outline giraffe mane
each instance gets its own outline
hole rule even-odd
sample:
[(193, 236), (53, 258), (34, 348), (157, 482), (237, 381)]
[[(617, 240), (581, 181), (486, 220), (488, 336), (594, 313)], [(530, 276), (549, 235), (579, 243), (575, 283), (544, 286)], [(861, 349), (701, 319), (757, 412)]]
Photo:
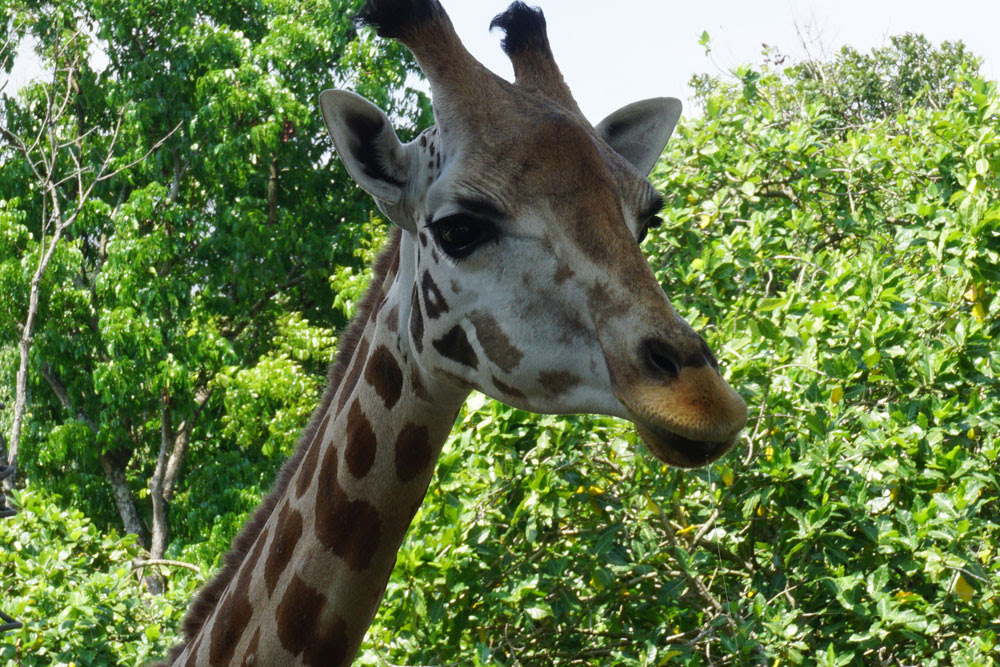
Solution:
[(394, 226), (390, 239), (374, 263), (372, 280), (350, 324), (340, 338), (335, 361), (328, 373), (328, 383), (319, 406), (315, 410), (292, 455), (283, 465), (268, 495), (237, 535), (223, 561), (223, 566), (216, 576), (200, 589), (183, 620), (183, 642), (173, 647), (166, 662), (153, 667), (170, 665), (199, 631), (217, 604), (259, 535), (304, 457), (305, 453), (342, 382), (361, 339), (366, 323), (381, 299), (386, 278), (397, 271), (401, 229)]

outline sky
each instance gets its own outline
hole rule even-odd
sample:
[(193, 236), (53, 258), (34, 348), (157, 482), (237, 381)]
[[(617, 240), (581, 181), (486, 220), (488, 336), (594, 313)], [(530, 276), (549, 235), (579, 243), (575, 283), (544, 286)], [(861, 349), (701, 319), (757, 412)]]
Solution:
[[(579, 0), (527, 0), (529, 4), (541, 6), (546, 16), (551, 46), (564, 76), (585, 115), (594, 123), (624, 104), (649, 97), (670, 96), (681, 98), (690, 112), (688, 81), (696, 73), (724, 74), (739, 64), (760, 62), (763, 42), (799, 60), (806, 56), (800, 33), (813, 56), (833, 55), (845, 43), (863, 51), (886, 44), (890, 35), (912, 32), (921, 33), (934, 42), (961, 40), (975, 53), (984, 58), (983, 75), (996, 81), (1000, 76), (1000, 0), (954, 0), (949, 3), (926, 0), (624, 0), (609, 2), (583, 2)], [(488, 32), (489, 21), (506, 7), (509, 0), (442, 0), (467, 48), (488, 67), (508, 79), (513, 78), (511, 66), (499, 46), (501, 34)], [(20, 53), (7, 93), (38, 72), (30, 53)], [(711, 36), (711, 55), (707, 56), (698, 39), (704, 30)]]
[[(594, 123), (629, 102), (649, 97), (672, 96), (687, 102), (691, 75), (698, 73), (722, 74), (743, 63), (760, 63), (763, 42), (797, 59), (806, 56), (798, 33), (802, 32), (813, 56), (832, 55), (844, 44), (866, 51), (887, 43), (890, 35), (912, 32), (923, 34), (934, 43), (961, 40), (975, 53), (985, 59), (982, 72), (989, 79), (1000, 79), (1000, 0), (850, 0), (617, 0), (599, 3), (576, 0), (527, 0), (530, 5), (539, 5), (545, 13), (552, 50), (566, 80), (585, 115)], [(488, 33), (490, 19), (505, 8), (507, 0), (497, 2), (442, 0), (467, 48), (488, 67), (509, 80), (513, 72), (499, 45), (500, 33)], [(711, 36), (711, 54), (708, 58), (698, 39), (704, 30)]]

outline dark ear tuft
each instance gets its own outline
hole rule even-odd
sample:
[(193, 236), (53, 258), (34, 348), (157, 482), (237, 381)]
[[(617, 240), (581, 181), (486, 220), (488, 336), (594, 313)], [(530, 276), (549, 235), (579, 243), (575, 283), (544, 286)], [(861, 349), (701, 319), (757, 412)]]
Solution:
[(496, 16), (490, 23), (490, 29), (499, 28), (505, 31), (505, 35), (501, 44), (504, 51), (508, 56), (513, 56), (527, 50), (537, 50), (547, 53), (551, 53), (546, 32), (546, 22), (542, 11), (538, 8), (532, 8), (520, 1), (516, 1), (504, 12)]
[(366, 0), (355, 19), (357, 23), (374, 28), (380, 37), (389, 38), (404, 38), (411, 29), (428, 20), (444, 15), (444, 11), (438, 0)]

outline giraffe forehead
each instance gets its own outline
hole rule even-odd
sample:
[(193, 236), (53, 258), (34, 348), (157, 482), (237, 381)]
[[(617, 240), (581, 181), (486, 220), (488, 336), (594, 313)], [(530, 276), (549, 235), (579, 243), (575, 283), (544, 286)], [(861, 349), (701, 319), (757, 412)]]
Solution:
[(483, 193), (514, 217), (528, 215), (541, 224), (564, 226), (583, 220), (605, 220), (613, 226), (621, 226), (624, 208), (641, 209), (646, 201), (655, 198), (655, 191), (646, 179), (609, 147), (583, 119), (567, 114), (551, 114), (531, 124), (531, 118), (515, 129), (505, 141), (485, 145), (470, 153), (472, 160), (459, 171), (467, 176), (457, 187), (471, 193)]

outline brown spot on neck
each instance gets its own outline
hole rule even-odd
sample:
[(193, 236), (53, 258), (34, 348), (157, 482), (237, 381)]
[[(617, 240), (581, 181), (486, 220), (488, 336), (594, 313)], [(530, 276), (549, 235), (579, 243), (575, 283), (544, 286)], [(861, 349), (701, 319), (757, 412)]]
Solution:
[(373, 352), (367, 363), (365, 371), (365, 379), (376, 391), (383, 401), (387, 409), (391, 409), (396, 403), (400, 397), (403, 383), (403, 376), (399, 365), (395, 358), (385, 345), (379, 345)]
[(212, 628), (209, 648), (209, 661), (211, 665), (228, 665), (235, 653), (236, 648), (253, 615), (253, 609), (249, 599), (249, 583), (268, 536), (265, 532), (259, 535), (253, 548), (243, 563), (234, 587), (221, 601)]
[(325, 453), (317, 479), (316, 511), (314, 527), (318, 540), (333, 553), (342, 558), (350, 569), (360, 571), (368, 569), (380, 542), (382, 525), (377, 509), (370, 502), (360, 499), (350, 500), (340, 485), (338, 478), (338, 451), (331, 446)]
[(374, 462), (377, 448), (377, 442), (375, 434), (357, 399), (353, 403), (347, 415), (347, 444), (345, 450), (345, 461), (351, 474), (358, 479), (362, 478), (368, 474)]
[(302, 655), (304, 664), (311, 665), (342, 665), (348, 658), (348, 643), (346, 622), (340, 617), (326, 612), (327, 601), (324, 595), (310, 586), (296, 572), (277, 607), (276, 624), (276, 633), (283, 647), (295, 656)]
[(287, 501), (278, 515), (278, 522), (265, 564), (264, 574), (268, 595), (272, 595), (282, 572), (284, 571), (290, 560), (303, 531), (303, 522), (302, 515), (291, 507)]
[(261, 667), (256, 664), (256, 654), (258, 649), (260, 638), (260, 627), (257, 627), (248, 646), (240, 667)]
[(312, 440), (307, 446), (307, 452), (300, 465), (295, 489), (296, 497), (301, 498), (308, 489), (315, 473), (323, 443), (323, 439), (330, 419), (330, 411), (325, 414)]
[(430, 463), (433, 453), (429, 438), (429, 432), (426, 426), (409, 423), (404, 426), (395, 443), (395, 464), (397, 476), (401, 482), (409, 482), (426, 469)]
[(365, 359), (367, 355), (369, 344), (367, 339), (362, 338), (357, 347), (358, 358), (354, 362), (349, 373), (345, 379), (340, 391), (340, 397), (338, 401), (338, 412), (342, 411), (346, 403), (353, 393), (355, 387), (366, 365)]
[(385, 319), (386, 325), (391, 333), (397, 333), (399, 326), (399, 306), (397, 302), (390, 308), (386, 314)]

